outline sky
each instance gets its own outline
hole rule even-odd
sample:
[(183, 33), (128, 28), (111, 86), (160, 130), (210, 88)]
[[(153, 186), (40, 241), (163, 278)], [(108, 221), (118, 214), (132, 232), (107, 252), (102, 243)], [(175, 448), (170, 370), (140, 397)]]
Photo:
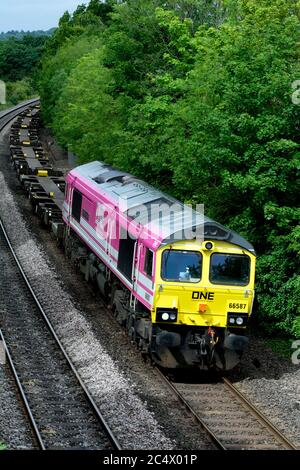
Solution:
[(85, 4), (89, 3), (89, 0), (0, 0), (0, 32), (6, 32), (12, 30), (47, 30), (58, 25), (59, 19), (66, 10), (73, 12), (79, 4)]

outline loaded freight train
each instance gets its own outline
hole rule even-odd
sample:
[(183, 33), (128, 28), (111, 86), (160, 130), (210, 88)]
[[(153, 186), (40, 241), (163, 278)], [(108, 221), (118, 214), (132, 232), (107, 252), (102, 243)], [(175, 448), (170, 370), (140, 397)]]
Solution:
[(102, 162), (94, 162), (77, 167), (68, 174), (64, 182), (59, 174), (52, 169), (36, 168), (31, 169), (29, 159), (16, 157), (12, 148), (12, 158), (19, 177), (31, 200), (34, 210), (45, 224), (50, 226), (57, 239), (64, 247), (67, 255), (73, 259), (87, 281), (94, 283), (111, 306), (117, 319), (127, 330), (130, 337), (157, 363), (166, 368), (195, 367), (206, 369), (215, 367), (224, 370), (231, 370), (239, 361), (247, 343), (247, 328), (252, 309), (254, 297), (255, 253), (251, 244), (234, 232), (188, 207), (131, 175), (115, 169)]

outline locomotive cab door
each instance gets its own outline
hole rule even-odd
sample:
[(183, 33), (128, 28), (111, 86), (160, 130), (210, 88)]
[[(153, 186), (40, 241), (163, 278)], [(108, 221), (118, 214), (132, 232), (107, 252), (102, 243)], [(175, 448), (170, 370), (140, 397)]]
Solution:
[(120, 235), (119, 253), (118, 260), (118, 269), (126, 278), (132, 285), (134, 280), (135, 260), (137, 240), (130, 235), (127, 231), (121, 228)]
[(138, 289), (139, 273), (140, 273), (139, 266), (140, 262), (141, 244), (136, 239), (135, 243), (133, 255), (132, 274), (132, 290), (130, 300), (130, 306), (135, 312), (136, 304), (136, 294), (138, 293)]
[(82, 193), (76, 189), (73, 190), (72, 209), (72, 215), (77, 222), (80, 223), (81, 214), (82, 202)]

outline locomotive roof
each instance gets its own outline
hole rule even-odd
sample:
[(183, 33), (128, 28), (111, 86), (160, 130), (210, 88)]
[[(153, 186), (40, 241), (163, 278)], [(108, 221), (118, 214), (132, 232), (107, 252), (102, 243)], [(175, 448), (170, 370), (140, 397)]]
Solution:
[[(160, 245), (165, 245), (177, 240), (189, 240), (194, 239), (196, 234), (202, 234), (203, 239), (216, 240), (221, 240), (229, 242), (249, 251), (255, 253), (253, 246), (245, 239), (233, 231), (196, 211), (172, 197), (158, 190), (130, 174), (116, 169), (105, 163), (96, 161), (75, 168), (69, 174), (75, 173), (88, 179), (92, 185), (94, 189), (100, 189), (106, 193), (112, 200), (112, 202), (116, 202), (121, 212), (130, 217), (149, 229), (161, 240)], [(149, 215), (150, 205), (156, 204), (160, 207), (168, 207), (172, 206), (172, 220), (170, 224), (170, 213), (166, 216), (158, 213)]]

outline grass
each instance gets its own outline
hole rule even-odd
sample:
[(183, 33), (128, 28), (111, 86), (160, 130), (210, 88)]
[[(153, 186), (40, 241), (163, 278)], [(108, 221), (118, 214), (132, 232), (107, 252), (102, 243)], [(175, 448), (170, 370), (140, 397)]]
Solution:
[(293, 339), (283, 338), (268, 338), (267, 337), (266, 342), (271, 349), (280, 356), (285, 358), (290, 359), (293, 352), (294, 351), (291, 346), (294, 340)]
[(3, 450), (7, 449), (6, 448), (5, 444), (1, 442), (0, 443), (0, 451)]

